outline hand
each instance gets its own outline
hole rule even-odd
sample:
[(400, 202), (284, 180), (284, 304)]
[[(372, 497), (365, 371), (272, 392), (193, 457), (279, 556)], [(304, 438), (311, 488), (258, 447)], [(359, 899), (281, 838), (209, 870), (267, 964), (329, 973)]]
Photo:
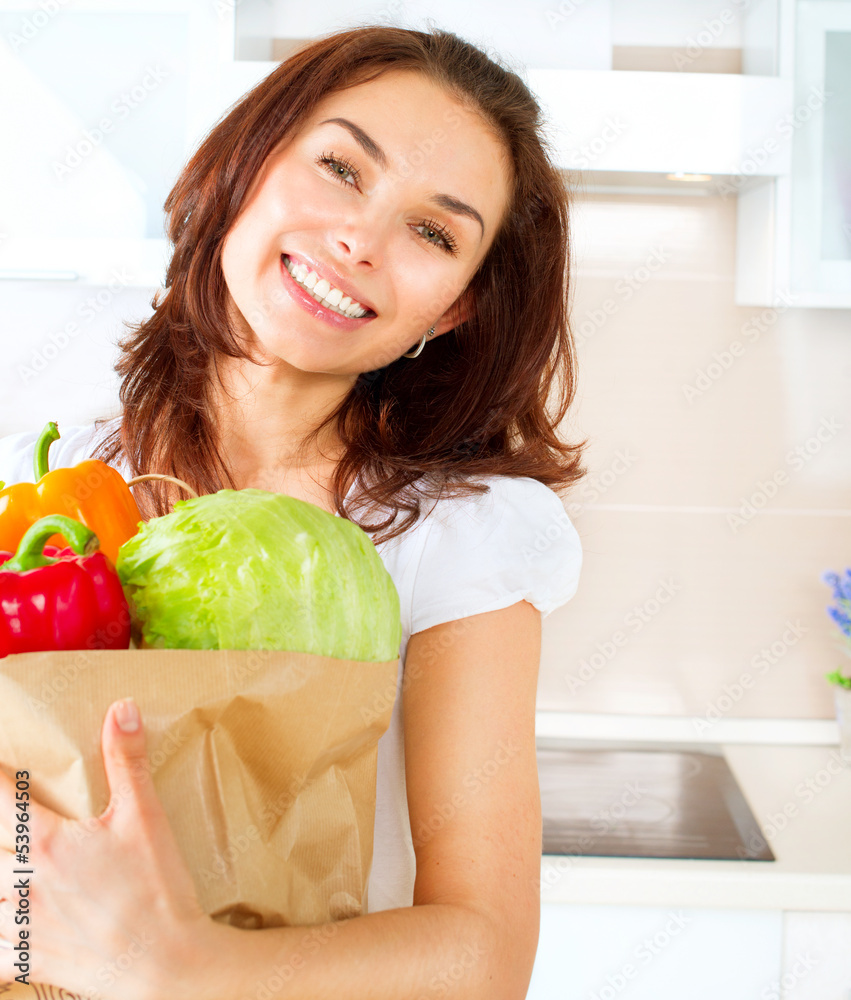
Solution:
[[(168, 997), (192, 996), (192, 984), (186, 980), (194, 946), (208, 935), (212, 921), (200, 907), (191, 877), (155, 791), (146, 751), (146, 740), (136, 704), (130, 699), (110, 705), (102, 727), (101, 743), (110, 799), (102, 815), (77, 822), (29, 800), (29, 864), (21, 865), (10, 850), (0, 850), (0, 924), (0, 983), (21, 975), (19, 952), (2, 943), (18, 944), (20, 929), (29, 930), (29, 981), (53, 984), (86, 996), (135, 1000)], [(0, 829), (5, 844), (15, 844), (16, 805), (14, 781), (0, 770)], [(19, 889), (12, 889), (17, 880), (29, 878), (29, 924), (15, 924), (15, 911), (19, 906)], [(136, 731), (120, 729), (119, 718), (137, 721)], [(33, 875), (13, 875), (14, 868), (32, 868)]]

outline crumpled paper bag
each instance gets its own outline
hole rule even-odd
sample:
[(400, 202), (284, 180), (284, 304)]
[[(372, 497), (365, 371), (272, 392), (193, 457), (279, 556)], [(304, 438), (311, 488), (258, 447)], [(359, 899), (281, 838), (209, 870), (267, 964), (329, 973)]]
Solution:
[[(196, 885), (201, 905), (214, 919), (246, 929), (326, 923), (367, 913), (367, 886), (372, 860), (378, 739), (388, 728), (396, 692), (398, 660), (372, 663), (277, 651), (136, 650), (17, 654), (0, 660), (0, 765), (7, 774), (28, 770), (31, 797), (65, 816), (80, 819), (101, 814), (109, 799), (100, 746), (103, 719), (111, 702), (132, 695), (139, 705), (147, 737), (148, 757), (154, 784)], [(74, 994), (41, 984), (0, 984), (1, 1000), (71, 998)]]

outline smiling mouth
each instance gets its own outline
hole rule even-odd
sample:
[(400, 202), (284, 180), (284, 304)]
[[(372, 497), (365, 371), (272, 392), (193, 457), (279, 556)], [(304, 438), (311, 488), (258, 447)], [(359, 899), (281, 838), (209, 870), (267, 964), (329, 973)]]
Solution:
[(292, 278), (304, 291), (325, 308), (349, 319), (371, 318), (377, 315), (375, 311), (363, 305), (319, 275), (306, 264), (294, 261), (286, 254), (281, 253), (281, 259), (285, 268)]

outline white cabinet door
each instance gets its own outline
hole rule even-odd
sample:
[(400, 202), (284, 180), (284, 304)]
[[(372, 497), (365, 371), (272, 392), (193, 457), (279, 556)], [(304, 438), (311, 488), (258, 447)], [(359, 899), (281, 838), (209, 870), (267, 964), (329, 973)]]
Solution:
[(789, 72), (794, 61), (793, 109), (776, 121), (772, 138), (785, 145), (791, 144), (791, 172), (742, 188), (738, 201), (736, 305), (851, 308), (851, 2), (847, 0), (782, 0), (781, 48), (794, 52), (794, 59), (785, 60)]
[(851, 3), (832, 0), (799, 0), (796, 9), (796, 105), (797, 115), (791, 191), (791, 291), (829, 306), (851, 306)]
[(784, 943), (782, 968), (778, 990), (764, 1000), (851, 1000), (851, 913), (809, 912), (785, 912), (784, 917)]
[(161, 283), (166, 247), (163, 228), (163, 203), (185, 159), (187, 142), (188, 59), (192, 6), (177, 0), (173, 3), (55, 4), (0, 3), (0, 128), (4, 137), (0, 159), (3, 196), (0, 206), (0, 277), (53, 279), (107, 284), (114, 270), (129, 274), (131, 284), (154, 285)]
[(781, 1000), (770, 991), (781, 980), (782, 915), (781, 911), (709, 909), (591, 905), (543, 904), (539, 945), (527, 1000), (765, 1000)]

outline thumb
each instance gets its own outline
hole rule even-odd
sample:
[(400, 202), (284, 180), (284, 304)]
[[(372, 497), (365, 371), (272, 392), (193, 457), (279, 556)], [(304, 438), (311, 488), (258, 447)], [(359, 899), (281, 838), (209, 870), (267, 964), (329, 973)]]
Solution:
[(102, 730), (101, 742), (104, 765), (110, 794), (110, 799), (102, 819), (112, 815), (126, 803), (141, 806), (151, 797), (155, 797), (150, 767), (147, 756), (146, 737), (138, 707), (134, 699), (130, 697), (111, 704), (106, 714)]

